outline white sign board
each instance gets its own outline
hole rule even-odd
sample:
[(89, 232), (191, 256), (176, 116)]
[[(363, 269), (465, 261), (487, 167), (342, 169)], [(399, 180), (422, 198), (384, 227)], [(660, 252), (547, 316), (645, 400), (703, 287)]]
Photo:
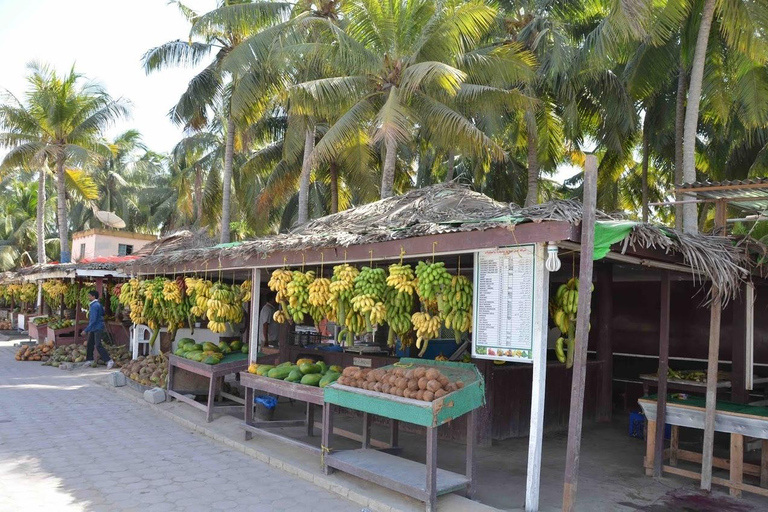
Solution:
[(543, 251), (543, 246), (539, 247), (535, 244), (518, 245), (478, 251), (475, 258), (473, 340), (472, 357), (508, 361), (533, 362), (534, 352), (541, 344), (542, 335), (547, 319), (541, 317), (547, 308), (541, 303), (546, 294), (541, 292), (546, 284)]

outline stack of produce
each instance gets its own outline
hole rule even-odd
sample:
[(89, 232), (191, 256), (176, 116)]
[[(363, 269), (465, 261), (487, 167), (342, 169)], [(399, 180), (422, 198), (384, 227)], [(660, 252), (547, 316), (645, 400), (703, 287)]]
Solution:
[(341, 385), (428, 402), (435, 400), (464, 387), (464, 383), (460, 381), (452, 382), (436, 368), (418, 367), (414, 368), (364, 369), (357, 367), (346, 367), (337, 381)]
[(222, 341), (217, 345), (212, 342), (197, 343), (193, 340), (189, 338), (184, 338), (178, 341), (178, 347), (174, 353), (176, 355), (194, 361), (212, 365), (220, 363), (227, 354), (238, 352), (248, 354), (248, 346), (237, 340), (230, 342)]
[(54, 320), (56, 319), (53, 317), (45, 316), (41, 316), (39, 317), (35, 317), (32, 321), (35, 325), (39, 326), (40, 325), (45, 325)]
[(7, 320), (3, 321), (0, 321), (0, 330), (10, 330), (13, 328), (11, 322)]
[(70, 285), (62, 280), (56, 280), (47, 280), (42, 283), (43, 295), (45, 301), (51, 309), (57, 309), (60, 305), (70, 286)]
[[(80, 363), (86, 361), (87, 349), (87, 343), (66, 345), (53, 348), (53, 342), (46, 343), (52, 348), (49, 352), (50, 356), (49, 360), (41, 359), (44, 365), (49, 366), (58, 367), (60, 363), (67, 362)], [(117, 367), (119, 367), (131, 360), (131, 355), (127, 346), (113, 346), (105, 343), (104, 346)], [(100, 361), (96, 364), (106, 364), (106, 361)]]
[(54, 346), (52, 342), (31, 346), (23, 346), (16, 352), (15, 359), (18, 361), (41, 361), (45, 362), (49, 360), (51, 353), (54, 352)]
[(248, 367), (248, 372), (254, 374), (288, 382), (312, 386), (318, 386), (322, 388), (333, 383), (340, 377), (342, 369), (340, 366), (328, 366), (322, 361), (316, 363), (310, 359), (300, 359), (294, 364), (287, 362), (281, 363), (277, 365), (259, 364), (253, 363)]
[(48, 328), (54, 330), (61, 329), (74, 326), (74, 321), (69, 319), (54, 319), (48, 322)]
[(165, 389), (167, 385), (168, 366), (168, 359), (166, 355), (162, 353), (156, 356), (141, 356), (136, 359), (131, 361), (123, 366), (120, 371), (128, 378), (138, 383), (148, 387), (155, 386)]

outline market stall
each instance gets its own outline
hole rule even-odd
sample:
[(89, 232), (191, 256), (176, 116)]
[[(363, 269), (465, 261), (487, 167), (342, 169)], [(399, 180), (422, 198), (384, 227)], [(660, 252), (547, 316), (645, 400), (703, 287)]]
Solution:
[[(222, 392), (224, 379), (227, 375), (239, 373), (245, 370), (248, 365), (248, 354), (239, 352), (225, 355), (217, 364), (209, 364), (188, 359), (172, 354), (168, 356), (168, 387), (167, 392), (169, 396), (192, 406), (206, 413), (206, 421), (211, 422), (215, 413), (241, 413), (243, 409), (243, 404), (232, 400), (233, 396), (223, 397)], [(179, 372), (189, 372), (203, 377), (208, 384), (207, 389), (180, 389), (176, 387)], [(207, 400), (205, 404), (199, 402), (187, 395), (207, 395)], [(223, 402), (225, 398), (229, 402)], [(215, 403), (218, 398), (219, 403)]]
[[(768, 406), (754, 406), (717, 401), (714, 430), (730, 434), (730, 457), (726, 459), (713, 457), (713, 467), (729, 470), (729, 478), (712, 477), (712, 483), (729, 487), (731, 495), (740, 496), (742, 491), (768, 496)], [(702, 453), (680, 449), (678, 428), (682, 427), (703, 430), (705, 422), (706, 404), (704, 399), (699, 397), (677, 398), (670, 396), (666, 399), (665, 423), (673, 426), (670, 448), (662, 451), (664, 460), (669, 459), (669, 465), (662, 464), (663, 471), (669, 473), (697, 480), (701, 480), (701, 473), (676, 467), (678, 460), (702, 464)], [(638, 400), (647, 418), (647, 446), (644, 464), (647, 474), (652, 475), (656, 456), (657, 402), (656, 396)], [(744, 463), (745, 436), (761, 440), (761, 465), (756, 465)], [(759, 484), (744, 483), (744, 474), (758, 479)]]
[[(363, 412), (363, 435), (362, 448), (355, 450), (335, 450), (332, 443), (333, 423), (333, 407), (325, 406), (323, 420), (323, 462), (326, 473), (332, 468), (353, 474), (357, 477), (405, 494), (426, 503), (426, 511), (435, 511), (437, 496), (461, 490), (470, 498), (474, 495), (475, 478), (476, 410), (484, 404), (484, 384), (478, 370), (471, 364), (443, 362), (427, 362), (417, 359), (404, 358), (398, 364), (367, 372), (351, 369), (338, 381), (325, 389), (324, 397), (325, 403)], [(426, 463), (422, 464), (390, 454), (370, 449), (370, 427), (373, 414), (393, 420), (426, 427)], [(466, 473), (462, 475), (439, 469), (437, 465), (437, 427), (469, 413), (466, 449)], [(394, 395), (382, 391), (394, 385), (400, 390)], [(368, 385), (360, 389), (360, 375)]]

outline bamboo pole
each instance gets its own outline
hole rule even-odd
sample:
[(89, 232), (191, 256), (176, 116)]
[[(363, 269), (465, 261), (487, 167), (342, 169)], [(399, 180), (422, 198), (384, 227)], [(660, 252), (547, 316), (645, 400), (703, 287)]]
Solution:
[(562, 512), (573, 512), (575, 505), (577, 489), (586, 374), (587, 351), (591, 305), (591, 297), (594, 245), (594, 232), (596, 209), (597, 169), (597, 158), (593, 155), (587, 155), (584, 177), (584, 190), (581, 241), (582, 250), (580, 259), (578, 307), (576, 325), (576, 338), (571, 397), (565, 477)]

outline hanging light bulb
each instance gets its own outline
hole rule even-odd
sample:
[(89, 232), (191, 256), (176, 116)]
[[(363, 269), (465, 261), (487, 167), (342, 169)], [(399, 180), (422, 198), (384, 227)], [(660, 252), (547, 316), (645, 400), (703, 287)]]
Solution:
[(553, 272), (558, 271), (561, 267), (561, 262), (558, 256), (558, 245), (554, 242), (548, 242), (547, 249), (547, 259), (545, 265), (548, 271)]

